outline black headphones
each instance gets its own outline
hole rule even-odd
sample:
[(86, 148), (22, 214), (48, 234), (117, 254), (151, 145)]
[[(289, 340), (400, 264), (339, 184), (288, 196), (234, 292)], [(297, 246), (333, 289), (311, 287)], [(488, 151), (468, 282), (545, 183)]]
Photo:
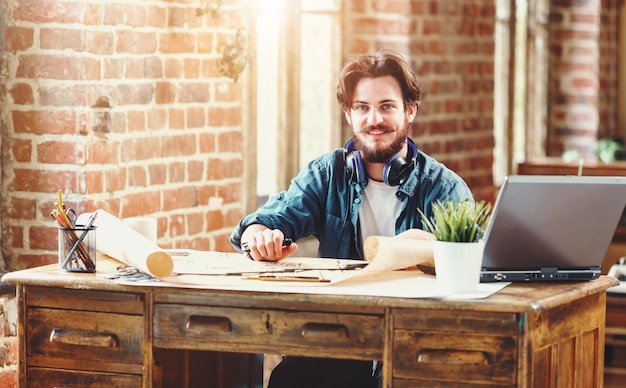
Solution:
[[(417, 151), (416, 145), (411, 139), (407, 137), (408, 151), (408, 161), (402, 157), (395, 155), (386, 162), (383, 172), (383, 179), (384, 183), (390, 186), (396, 186), (402, 184), (414, 168), (416, 163)], [(344, 157), (348, 178), (351, 182), (355, 182), (364, 185), (367, 183), (368, 177), (362, 162), (360, 151), (355, 151), (353, 139), (351, 139), (344, 148)]]

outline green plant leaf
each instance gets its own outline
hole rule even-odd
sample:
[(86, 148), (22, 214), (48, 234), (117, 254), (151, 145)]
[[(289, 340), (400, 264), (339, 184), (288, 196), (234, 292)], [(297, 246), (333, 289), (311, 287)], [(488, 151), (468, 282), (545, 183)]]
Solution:
[(435, 238), (440, 241), (457, 242), (477, 242), (482, 238), (489, 222), (492, 208), (491, 204), (484, 201), (475, 202), (469, 199), (456, 202), (448, 199), (444, 201), (437, 200), (432, 206), (432, 211), (433, 215), (430, 219), (425, 216), (421, 209), (416, 209), (420, 214), (423, 224), (428, 231), (434, 234)]

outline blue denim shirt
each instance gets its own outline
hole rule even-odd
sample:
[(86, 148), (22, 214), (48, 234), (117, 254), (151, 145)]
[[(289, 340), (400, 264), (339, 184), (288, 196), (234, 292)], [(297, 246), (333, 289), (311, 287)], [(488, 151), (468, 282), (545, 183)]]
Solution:
[[(359, 228), (359, 209), (363, 200), (362, 193), (364, 187), (348, 179), (342, 148), (315, 158), (293, 179), (289, 188), (272, 197), (258, 210), (242, 219), (231, 235), (231, 244), (240, 251), (240, 239), (245, 228), (252, 224), (262, 224), (272, 229), (278, 229), (294, 241), (313, 235), (320, 241), (317, 257), (364, 259)], [(430, 218), (432, 214), (432, 204), (437, 200), (450, 199), (456, 201), (463, 199), (473, 199), (472, 193), (466, 184), (459, 176), (431, 157), (418, 150), (415, 168), (405, 182), (397, 187), (396, 196), (403, 204), (402, 210), (396, 222), (395, 230), (396, 234), (412, 228), (424, 228), (417, 208), (421, 209)]]

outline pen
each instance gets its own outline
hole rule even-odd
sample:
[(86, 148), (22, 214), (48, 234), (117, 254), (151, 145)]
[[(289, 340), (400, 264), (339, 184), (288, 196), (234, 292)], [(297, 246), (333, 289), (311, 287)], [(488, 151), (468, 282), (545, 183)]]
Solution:
[(253, 276), (247, 276), (243, 278), (246, 280), (277, 281), (302, 282), (320, 282), (327, 283), (332, 282), (328, 279), (326, 279), (315, 276), (304, 276), (282, 275), (257, 275)]

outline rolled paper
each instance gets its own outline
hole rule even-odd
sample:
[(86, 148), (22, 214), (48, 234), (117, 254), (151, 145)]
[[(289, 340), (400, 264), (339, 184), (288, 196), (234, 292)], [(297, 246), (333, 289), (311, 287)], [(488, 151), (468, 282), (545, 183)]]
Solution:
[(157, 242), (157, 219), (152, 217), (131, 217), (122, 219), (123, 223), (146, 237), (147, 239), (156, 244)]
[[(124, 223), (122, 220), (103, 210), (97, 210), (98, 216), (94, 224), (97, 228), (98, 232), (96, 240), (96, 250), (117, 260), (155, 277), (159, 278), (168, 276), (172, 274), (174, 265), (171, 256), (159, 247), (155, 242), (151, 241), (143, 235)], [(77, 220), (77, 224), (85, 223), (91, 213), (84, 213), (79, 216)]]
[(371, 236), (364, 241), (364, 252), (366, 259), (371, 263), (365, 268), (378, 271), (404, 269), (427, 263), (433, 259), (433, 247), (432, 240), (427, 240), (397, 237)]

